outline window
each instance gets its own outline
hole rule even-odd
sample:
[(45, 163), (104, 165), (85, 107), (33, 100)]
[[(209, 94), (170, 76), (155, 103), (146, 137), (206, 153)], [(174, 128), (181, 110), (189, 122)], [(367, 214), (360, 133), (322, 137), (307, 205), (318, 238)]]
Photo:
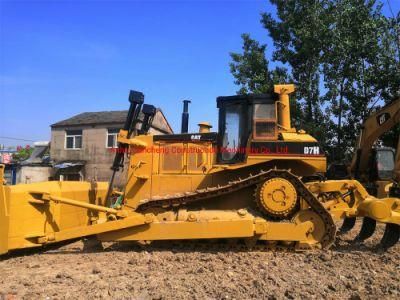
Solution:
[(119, 129), (108, 129), (107, 134), (107, 143), (106, 147), (109, 148), (117, 148), (118, 146), (117, 138), (119, 131)]
[(82, 130), (66, 130), (66, 137), (65, 148), (68, 149), (81, 149), (82, 147)]
[(225, 130), (223, 138), (222, 151), (222, 158), (224, 161), (228, 161), (232, 159), (239, 150), (239, 147), (241, 147), (240, 134), (240, 122), (241, 116), (240, 118), (241, 105), (232, 105), (226, 107), (226, 113)]
[(275, 110), (275, 104), (255, 104), (254, 107), (254, 118), (257, 119), (276, 119)]
[(254, 104), (254, 116), (253, 123), (254, 121), (253, 130), (255, 139), (276, 139), (276, 117), (275, 104)]
[(274, 138), (275, 136), (275, 130), (276, 124), (275, 122), (263, 121), (256, 121), (255, 124), (255, 137), (258, 138)]
[(393, 172), (395, 165), (395, 157), (394, 153), (390, 150), (381, 149), (377, 149), (376, 159), (378, 175), (379, 179), (387, 179), (387, 180), (392, 178)]

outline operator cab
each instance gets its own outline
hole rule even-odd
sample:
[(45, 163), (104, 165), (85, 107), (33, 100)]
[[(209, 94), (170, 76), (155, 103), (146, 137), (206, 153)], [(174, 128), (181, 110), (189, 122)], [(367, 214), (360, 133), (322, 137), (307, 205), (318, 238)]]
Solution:
[(220, 164), (230, 164), (244, 162), (246, 158), (246, 151), (250, 140), (270, 141), (278, 139), (278, 128), (276, 104), (278, 95), (262, 94), (256, 95), (243, 95), (220, 97), (217, 98), (217, 106), (219, 110), (219, 126), (218, 143), (219, 149), (217, 159)]
[(372, 149), (370, 154), (369, 161), (369, 166), (370, 170), (369, 177), (369, 181), (373, 182), (379, 180), (391, 180), (395, 166), (395, 153), (394, 149), (387, 147), (380, 148), (376, 148)]

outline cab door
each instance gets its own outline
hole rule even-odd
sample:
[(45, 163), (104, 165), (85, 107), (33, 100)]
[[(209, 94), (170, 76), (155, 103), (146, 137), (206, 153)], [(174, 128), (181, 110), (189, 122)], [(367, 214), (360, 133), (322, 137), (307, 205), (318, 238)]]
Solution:
[(246, 157), (246, 147), (249, 136), (248, 127), (248, 120), (249, 106), (242, 101), (236, 102), (230, 103), (221, 103), (219, 111), (219, 140), (218, 144), (219, 146), (217, 158), (218, 158), (218, 163), (227, 164), (239, 163), (245, 161)]

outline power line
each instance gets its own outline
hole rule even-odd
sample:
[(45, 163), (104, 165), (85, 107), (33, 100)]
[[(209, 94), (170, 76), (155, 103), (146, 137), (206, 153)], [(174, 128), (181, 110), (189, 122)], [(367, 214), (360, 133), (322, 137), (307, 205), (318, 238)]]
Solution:
[(0, 136), (0, 139), (4, 139), (15, 140), (21, 141), (34, 142), (33, 140), (26, 139), (16, 138), (10, 137)]

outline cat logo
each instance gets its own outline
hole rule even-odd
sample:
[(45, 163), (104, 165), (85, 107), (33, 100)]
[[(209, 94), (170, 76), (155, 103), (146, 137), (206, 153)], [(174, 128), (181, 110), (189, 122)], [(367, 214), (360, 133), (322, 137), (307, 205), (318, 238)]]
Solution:
[(191, 140), (201, 140), (201, 135), (191, 135)]
[(391, 116), (390, 115), (390, 114), (386, 112), (387, 113), (383, 113), (377, 116), (377, 121), (379, 126), (381, 126), (389, 120)]

